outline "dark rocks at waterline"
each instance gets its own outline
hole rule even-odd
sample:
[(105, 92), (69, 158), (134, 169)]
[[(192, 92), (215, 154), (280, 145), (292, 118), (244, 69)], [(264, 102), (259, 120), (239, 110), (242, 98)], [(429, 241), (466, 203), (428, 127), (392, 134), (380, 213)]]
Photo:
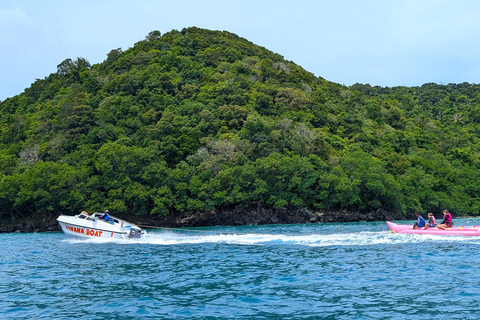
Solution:
[[(398, 220), (403, 217), (381, 209), (369, 213), (351, 212), (346, 210), (338, 211), (318, 211), (306, 209), (299, 209), (294, 211), (290, 211), (285, 208), (272, 209), (263, 207), (260, 203), (249, 207), (238, 206), (230, 210), (215, 210), (203, 212), (194, 212), (196, 211), (185, 212), (175, 215), (163, 216), (159, 216), (150, 221), (150, 226), (161, 227), (195, 227), (218, 226), (256, 225), (275, 224), (292, 224), (315, 223), (344, 222), (362, 222), (375, 221)], [(137, 223), (143, 225), (148, 224), (147, 217), (138, 217)]]
[(51, 220), (48, 220), (40, 222), (27, 222), (12, 224), (8, 224), (4, 223), (0, 225), (0, 233), (21, 233), (44, 232), (48, 232), (59, 231), (61, 230), (55, 218)]

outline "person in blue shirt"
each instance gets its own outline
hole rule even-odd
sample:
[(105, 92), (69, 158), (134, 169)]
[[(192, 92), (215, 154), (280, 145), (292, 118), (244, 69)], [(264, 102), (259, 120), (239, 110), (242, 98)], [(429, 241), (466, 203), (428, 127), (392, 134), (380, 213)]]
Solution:
[(106, 209), (105, 211), (101, 218), (108, 222), (109, 222), (110, 218), (108, 209), (107, 211)]
[(426, 224), (424, 219), (421, 215), (420, 212), (417, 211), (415, 214), (417, 218), (417, 221), (414, 223), (413, 228), (414, 229), (421, 228), (425, 227)]

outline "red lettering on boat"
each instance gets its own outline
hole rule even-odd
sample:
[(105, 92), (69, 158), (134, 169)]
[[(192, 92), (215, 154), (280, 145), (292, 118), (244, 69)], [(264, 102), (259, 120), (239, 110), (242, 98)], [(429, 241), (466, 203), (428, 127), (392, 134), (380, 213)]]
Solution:
[[(101, 237), (103, 232), (103, 231), (96, 230), (92, 229), (87, 229), (80, 227), (75, 227), (68, 225), (66, 225), (66, 229), (67, 229), (72, 232), (78, 233), (85, 234), (88, 236), (90, 236)], [(113, 236), (113, 233), (111, 233), (111, 236)]]
[(69, 231), (77, 233), (85, 234), (85, 232), (84, 228), (79, 227), (75, 227), (68, 225), (66, 225), (66, 227)]

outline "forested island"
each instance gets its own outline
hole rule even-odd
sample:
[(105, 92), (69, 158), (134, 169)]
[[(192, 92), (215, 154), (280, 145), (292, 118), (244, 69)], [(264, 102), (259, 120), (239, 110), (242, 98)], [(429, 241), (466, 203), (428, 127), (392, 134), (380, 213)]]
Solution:
[(28, 221), (54, 222), (59, 214), (76, 214), (83, 210), (90, 212), (108, 209), (115, 215), (160, 226), (193, 226), (223, 224), (250, 224), (377, 220), (410, 217), (414, 211), (439, 213), (446, 208), (456, 215), (478, 215), (480, 208), (480, 85), (466, 83), (441, 85), (430, 83), (417, 87), (382, 87), (363, 84), (344, 86), (316, 76), (283, 57), (232, 33), (191, 27), (162, 34), (155, 30), (126, 51), (112, 49), (103, 63), (91, 65), (86, 58), (66, 59), (58, 65), (57, 72), (36, 81), (22, 93), (0, 103), (0, 220), (3, 226)]

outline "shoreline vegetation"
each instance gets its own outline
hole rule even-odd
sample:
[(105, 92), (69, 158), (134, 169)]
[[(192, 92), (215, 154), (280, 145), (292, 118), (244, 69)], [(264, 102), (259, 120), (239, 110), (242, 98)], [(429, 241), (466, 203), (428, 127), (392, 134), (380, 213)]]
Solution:
[(58, 213), (74, 215), (83, 210), (108, 209), (120, 218), (146, 225), (187, 226), (363, 221), (411, 218), (413, 212), (431, 212), (438, 216), (447, 208), (455, 217), (480, 213), (480, 85), (466, 83), (441, 85), (430, 83), (417, 87), (383, 87), (360, 84), (346, 86), (330, 82), (309, 72), (278, 54), (227, 31), (213, 31), (193, 27), (164, 33), (154, 31), (125, 51), (119, 48), (109, 51), (104, 62), (92, 65), (84, 58), (66, 59), (57, 66), (57, 72), (37, 80), (21, 94), (0, 102), (0, 201), (2, 228), (21, 230), (53, 229)]

